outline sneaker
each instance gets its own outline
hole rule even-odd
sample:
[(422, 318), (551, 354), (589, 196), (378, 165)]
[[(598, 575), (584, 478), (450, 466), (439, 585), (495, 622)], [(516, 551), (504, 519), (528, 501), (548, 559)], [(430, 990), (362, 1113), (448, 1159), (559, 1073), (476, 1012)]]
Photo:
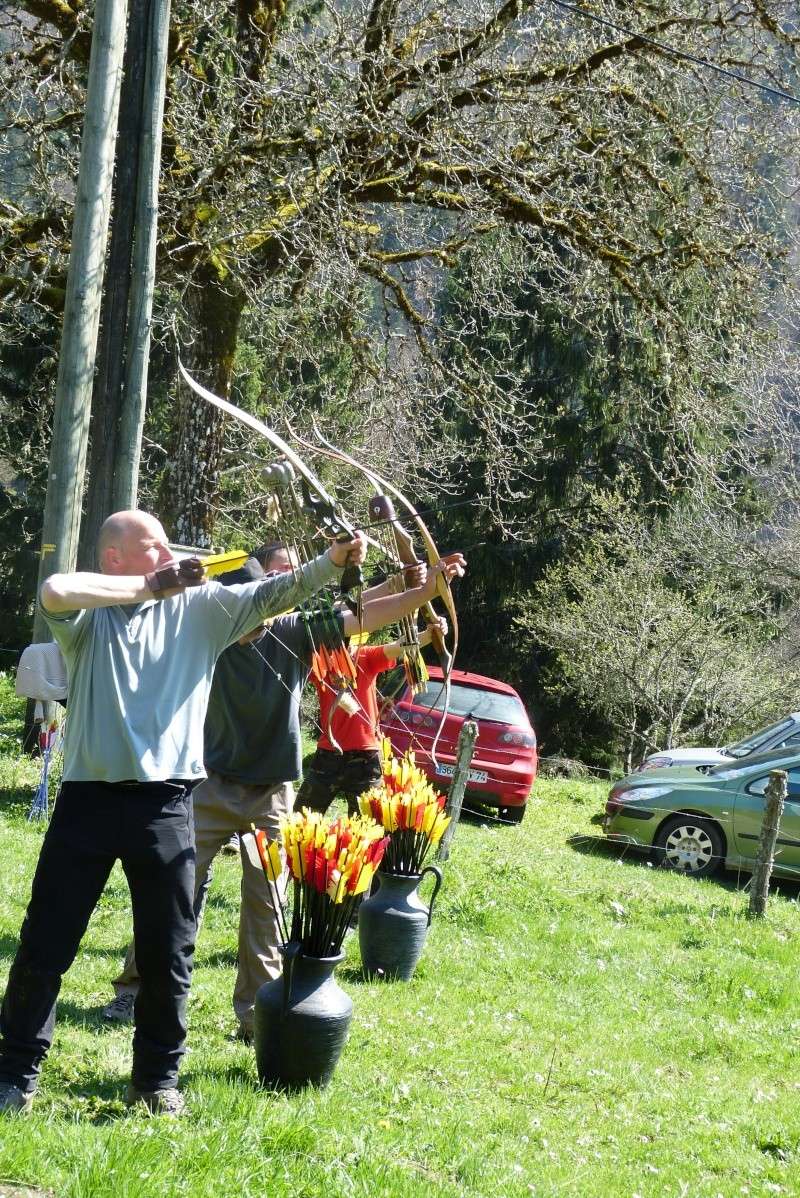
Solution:
[(149, 1091), (138, 1090), (132, 1083), (128, 1085), (126, 1096), (126, 1102), (128, 1106), (144, 1105), (149, 1112), (154, 1115), (165, 1115), (169, 1117), (178, 1117), (185, 1112), (185, 1101), (181, 1093), (175, 1088), (168, 1088)]
[(135, 994), (129, 993), (123, 993), (118, 995), (101, 1010), (102, 1018), (108, 1021), (123, 1024), (133, 1023)]
[(14, 1112), (22, 1114), (27, 1113), (30, 1109), (34, 1096), (34, 1092), (26, 1092), (14, 1084), (0, 1081), (0, 1113), (10, 1113)]
[(225, 844), (223, 844), (220, 851), (224, 855), (238, 856), (240, 851), (238, 834), (234, 834)]

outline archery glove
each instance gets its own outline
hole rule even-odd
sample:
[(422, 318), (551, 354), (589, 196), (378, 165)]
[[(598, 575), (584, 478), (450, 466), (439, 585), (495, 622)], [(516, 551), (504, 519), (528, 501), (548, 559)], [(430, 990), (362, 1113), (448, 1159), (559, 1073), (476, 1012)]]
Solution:
[(204, 566), (200, 558), (195, 556), (168, 563), (145, 576), (145, 581), (154, 598), (162, 599), (190, 587), (201, 585), (205, 582)]

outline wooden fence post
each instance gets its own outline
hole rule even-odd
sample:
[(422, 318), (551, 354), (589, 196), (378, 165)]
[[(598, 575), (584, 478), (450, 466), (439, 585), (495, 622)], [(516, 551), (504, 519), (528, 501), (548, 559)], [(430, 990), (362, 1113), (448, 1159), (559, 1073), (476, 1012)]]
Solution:
[(464, 720), (458, 740), (456, 762), (453, 778), (449, 793), (446, 809), (452, 820), (445, 830), (437, 850), (436, 859), (445, 862), (449, 856), (449, 846), (455, 832), (460, 816), (463, 798), (478, 731), (477, 722), (470, 720)]
[(765, 804), (756, 867), (753, 874), (748, 914), (749, 918), (763, 918), (766, 910), (771, 875), (774, 862), (774, 852), (787, 790), (787, 773), (782, 770), (772, 770), (765, 794)]

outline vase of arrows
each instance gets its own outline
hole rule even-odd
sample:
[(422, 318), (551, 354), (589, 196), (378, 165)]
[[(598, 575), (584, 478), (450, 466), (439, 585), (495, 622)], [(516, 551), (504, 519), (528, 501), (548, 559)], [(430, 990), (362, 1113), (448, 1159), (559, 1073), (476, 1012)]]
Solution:
[(381, 828), (370, 819), (343, 817), (333, 821), (307, 809), (282, 821), (281, 840), (293, 889), (292, 923), (288, 923), (279, 885), (284, 868), (279, 845), (254, 829), (255, 840), (282, 935), (283, 976), (262, 986), (255, 995), (254, 1040), (259, 1082), (271, 1088), (294, 1090), (310, 1085), (323, 1087), (330, 1081), (347, 1040), (353, 1007), (351, 999), (338, 985), (333, 971), (344, 958), (341, 946), (359, 897), (369, 888), (386, 845)]
[[(392, 756), (390, 746), (384, 742), (382, 782), (359, 798), (360, 811), (382, 825), (389, 839), (377, 874), (378, 890), (362, 902), (358, 915), (359, 940), (363, 967), (368, 975), (389, 980), (411, 980), (426, 942), (435, 901), (442, 883), (442, 874), (437, 866), (424, 864), (428, 852), (439, 840), (451, 819), (444, 813), (445, 797), (435, 792), (414, 762), (413, 753), (407, 753), (401, 762)], [(417, 891), (426, 873), (434, 877), (434, 886), (429, 905), (425, 906)]]

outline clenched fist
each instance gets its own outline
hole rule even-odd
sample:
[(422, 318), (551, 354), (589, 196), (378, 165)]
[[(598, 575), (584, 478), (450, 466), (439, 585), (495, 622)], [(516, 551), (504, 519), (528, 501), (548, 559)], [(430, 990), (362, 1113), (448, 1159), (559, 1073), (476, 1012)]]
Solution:
[(195, 556), (172, 561), (145, 575), (145, 581), (154, 598), (162, 599), (181, 592), (188, 587), (202, 585), (206, 580), (204, 568), (201, 560)]

